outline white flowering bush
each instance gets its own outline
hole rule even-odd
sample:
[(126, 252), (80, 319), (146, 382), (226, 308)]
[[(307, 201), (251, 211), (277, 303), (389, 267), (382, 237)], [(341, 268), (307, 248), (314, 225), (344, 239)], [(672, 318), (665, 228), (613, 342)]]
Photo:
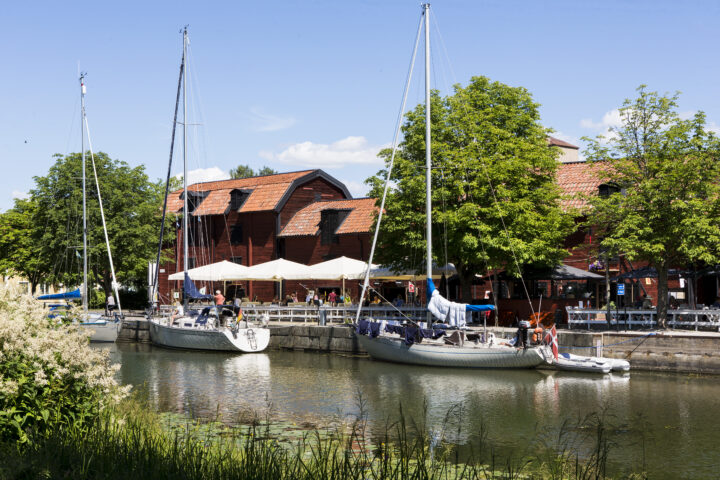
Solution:
[(86, 429), (96, 420), (102, 409), (126, 396), (130, 387), (119, 387), (114, 376), (119, 366), (110, 363), (107, 351), (90, 348), (87, 335), (74, 325), (60, 324), (46, 317), (47, 311), (31, 297), (19, 294), (10, 288), (0, 285), (0, 441), (28, 442), (34, 435), (44, 436), (57, 429)]

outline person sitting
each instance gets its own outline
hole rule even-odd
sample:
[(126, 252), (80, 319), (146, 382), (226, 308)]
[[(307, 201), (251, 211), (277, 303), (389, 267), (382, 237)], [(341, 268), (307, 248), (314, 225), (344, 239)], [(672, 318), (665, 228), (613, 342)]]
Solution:
[(644, 310), (649, 310), (653, 308), (652, 302), (652, 298), (647, 296), (645, 293), (643, 296), (642, 307), (640, 307)]
[(393, 302), (393, 304), (394, 306), (399, 308), (403, 306), (404, 305), (404, 301), (400, 295), (397, 295), (397, 296)]
[(712, 308), (716, 309), (720, 309), (720, 297), (717, 297), (715, 301), (711, 306)]
[(174, 304), (174, 308), (173, 312), (171, 316), (171, 325), (175, 320), (180, 318), (180, 317), (184, 316), (184, 310), (182, 304), (175, 300)]
[(672, 294), (669, 298), (669, 300), (668, 305), (670, 309), (677, 309), (679, 305), (677, 300), (674, 295), (673, 297)]

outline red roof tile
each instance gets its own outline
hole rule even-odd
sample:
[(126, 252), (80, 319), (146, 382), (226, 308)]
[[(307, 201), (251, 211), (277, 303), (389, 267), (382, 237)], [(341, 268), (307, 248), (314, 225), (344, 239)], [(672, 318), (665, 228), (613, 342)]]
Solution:
[[(197, 207), (193, 215), (218, 215), (226, 213), (230, 202), (230, 192), (235, 189), (242, 189), (251, 192), (239, 211), (244, 212), (250, 212), (270, 210), (274, 209), (295, 180), (313, 172), (312, 170), (301, 171), (240, 179), (232, 179), (194, 184), (188, 187), (188, 191), (209, 192), (207, 196)], [(178, 212), (183, 208), (182, 189), (168, 194), (168, 211)]]
[(361, 199), (325, 201), (315, 202), (298, 211), (290, 220), (278, 237), (307, 236), (312, 236), (318, 233), (321, 216), (321, 211), (330, 209), (345, 210), (351, 210), (335, 234), (368, 233), (372, 226), (376, 209), (375, 204), (376, 200), (371, 198), (363, 198)]
[(597, 194), (599, 186), (605, 182), (602, 179), (601, 174), (604, 164), (597, 162), (576, 162), (574, 163), (566, 163), (560, 164), (557, 173), (557, 182), (562, 191), (563, 200), (562, 204), (565, 209), (584, 209), (587, 205), (587, 201), (582, 195), (593, 195)]

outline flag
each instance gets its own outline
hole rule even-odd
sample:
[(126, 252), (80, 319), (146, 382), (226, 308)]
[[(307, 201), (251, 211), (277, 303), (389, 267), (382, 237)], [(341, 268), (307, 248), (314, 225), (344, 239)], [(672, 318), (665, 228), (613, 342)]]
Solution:
[(240, 323), (238, 322), (242, 321), (243, 315), (242, 309), (239, 309), (238, 311), (237, 322)]

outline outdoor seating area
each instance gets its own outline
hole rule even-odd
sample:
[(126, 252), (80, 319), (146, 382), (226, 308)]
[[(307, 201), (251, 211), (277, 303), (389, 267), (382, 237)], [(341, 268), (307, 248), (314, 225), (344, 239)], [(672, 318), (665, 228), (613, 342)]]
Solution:
[[(668, 327), (675, 328), (692, 329), (696, 331), (703, 330), (715, 330), (720, 331), (720, 309), (672, 309), (668, 310)], [(625, 309), (621, 310), (611, 310), (611, 326), (631, 330), (635, 328), (657, 328), (657, 311), (653, 309)], [(607, 327), (606, 310), (594, 309), (587, 309), (567, 306), (568, 328), (584, 327), (589, 330), (594, 326)]]

